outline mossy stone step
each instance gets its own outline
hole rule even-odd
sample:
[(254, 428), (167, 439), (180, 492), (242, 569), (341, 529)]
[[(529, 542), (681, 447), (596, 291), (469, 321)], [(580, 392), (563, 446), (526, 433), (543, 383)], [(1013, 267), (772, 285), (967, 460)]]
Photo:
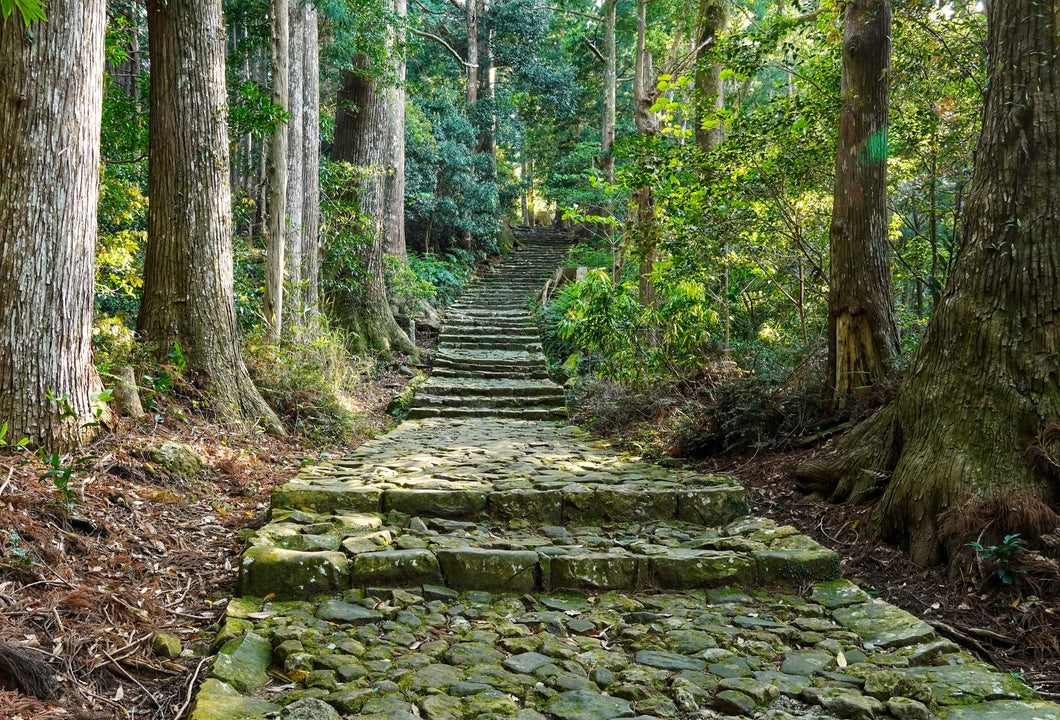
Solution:
[[(715, 529), (672, 521), (650, 523), (554, 526), (523, 523), (522, 529), (500, 530), (492, 524), (429, 518), (426, 522), (390, 512), (402, 522), (356, 531), (345, 515), (289, 514), (262, 529), (242, 557), (239, 580), (241, 594), (259, 596), (274, 593), (278, 599), (293, 599), (359, 587), (408, 587), (421, 584), (444, 585), (459, 590), (531, 593), (570, 589), (578, 590), (703, 589), (738, 584), (744, 587), (795, 586), (838, 577), (839, 567), (835, 554), (791, 528), (763, 522), (737, 521)], [(285, 546), (306, 546), (309, 542), (296, 540), (301, 519), (308, 535), (317, 537), (325, 525), (333, 524), (331, 535), (342, 551), (294, 551)]]
[(459, 407), (482, 408), (552, 408), (565, 405), (565, 397), (562, 392), (532, 397), (475, 395), (471, 394), (453, 395), (436, 395), (420, 392), (415, 395), (411, 408), (455, 408)]
[(526, 399), (541, 398), (564, 397), (564, 390), (553, 382), (517, 380), (476, 380), (472, 379), (456, 380), (437, 378), (432, 378), (417, 388), (419, 392), (437, 396), (466, 396), (513, 397)]
[(466, 367), (453, 368), (447, 367), (436, 367), (433, 371), (434, 377), (450, 378), (454, 379), (461, 378), (467, 378), (487, 380), (546, 380), (549, 376), (547, 370), (543, 367), (527, 371), (523, 369), (516, 372), (505, 370), (488, 370), (470, 369)]
[(495, 417), (511, 419), (532, 421), (563, 420), (567, 418), (567, 412), (565, 407), (541, 408), (534, 407), (512, 408), (475, 407), (466, 406), (446, 407), (414, 407), (409, 410), (408, 419), (443, 418), (476, 418)]

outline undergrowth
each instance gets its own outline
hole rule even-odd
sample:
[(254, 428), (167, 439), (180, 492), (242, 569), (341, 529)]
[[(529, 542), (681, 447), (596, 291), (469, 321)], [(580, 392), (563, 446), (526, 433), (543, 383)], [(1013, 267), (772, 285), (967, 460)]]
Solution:
[(285, 341), (275, 346), (259, 339), (246, 343), (246, 354), (248, 367), (264, 397), (285, 422), (315, 445), (344, 444), (372, 435), (375, 431), (367, 420), (364, 409), (355, 399), (375, 370), (372, 361), (351, 355), (347, 350), (341, 332), (326, 328), (318, 337), (307, 342)]

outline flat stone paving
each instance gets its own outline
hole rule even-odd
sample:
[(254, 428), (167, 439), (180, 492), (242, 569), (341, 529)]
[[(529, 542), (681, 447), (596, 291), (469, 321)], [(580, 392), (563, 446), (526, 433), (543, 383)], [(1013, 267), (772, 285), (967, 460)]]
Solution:
[(1060, 720), (1060, 706), (1038, 700), (1019, 678), (977, 662), (921, 620), (840, 579), (836, 554), (790, 527), (749, 515), (745, 492), (735, 478), (653, 466), (613, 451), (562, 422), (497, 417), (493, 416), (410, 420), (345, 457), (306, 469), (272, 495), (271, 521), (250, 540), (239, 565), (239, 594), (231, 602), (190, 716), (194, 720), (367, 718), (371, 720), (609, 720), (613, 718), (735, 719)]

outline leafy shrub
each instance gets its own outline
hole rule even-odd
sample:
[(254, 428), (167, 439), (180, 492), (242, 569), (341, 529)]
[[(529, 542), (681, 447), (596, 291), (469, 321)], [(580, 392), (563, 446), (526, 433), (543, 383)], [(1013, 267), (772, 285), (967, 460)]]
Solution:
[(248, 367), (266, 399), (286, 421), (317, 445), (344, 444), (371, 435), (373, 431), (362, 413), (357, 411), (352, 398), (363, 384), (363, 380), (372, 371), (369, 364), (350, 355), (340, 334), (333, 330), (324, 329), (319, 337), (309, 342), (271, 345), (259, 340), (248, 342), (246, 349)]

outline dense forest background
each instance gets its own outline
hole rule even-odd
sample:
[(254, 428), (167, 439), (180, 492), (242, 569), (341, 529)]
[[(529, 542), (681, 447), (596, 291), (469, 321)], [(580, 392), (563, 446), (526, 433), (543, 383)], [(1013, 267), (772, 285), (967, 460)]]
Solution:
[[(429, 363), (428, 341), (448, 303), (488, 258), (513, 249), (512, 225), (550, 225), (575, 238), (565, 282), (541, 299), (540, 314), (556, 379), (567, 384), (576, 419), (605, 432), (632, 418), (655, 426), (642, 450), (698, 456), (813, 445), (872, 416), (842, 442), (798, 470), (804, 488), (836, 501), (880, 500), (873, 531), (909, 548), (918, 562), (938, 562), (959, 554), (944, 514), (965, 503), (1021, 494), (1047, 521), (997, 529), (1036, 537), (1051, 528), (1056, 434), (1053, 308), (1040, 292), (1057, 280), (1046, 247), (1056, 224), (1055, 94), (1049, 69), (1026, 60), (1057, 45), (1049, 14), (1009, 8), (993, 17), (979, 4), (919, 2), (572, 1), (508, 0), (264, 0), (53, 2), (19, 0), (3, 4), (0, 62), (20, 70), (4, 82), (0, 184), (3, 255), (5, 353), (0, 411), (6, 443), (61, 453), (99, 434), (135, 389), (154, 413), (167, 396), (191, 397), (196, 410), (226, 423), (341, 442), (358, 422), (344, 397), (387, 364), (413, 376)], [(926, 345), (924, 330), (948, 296), (953, 304)]]

